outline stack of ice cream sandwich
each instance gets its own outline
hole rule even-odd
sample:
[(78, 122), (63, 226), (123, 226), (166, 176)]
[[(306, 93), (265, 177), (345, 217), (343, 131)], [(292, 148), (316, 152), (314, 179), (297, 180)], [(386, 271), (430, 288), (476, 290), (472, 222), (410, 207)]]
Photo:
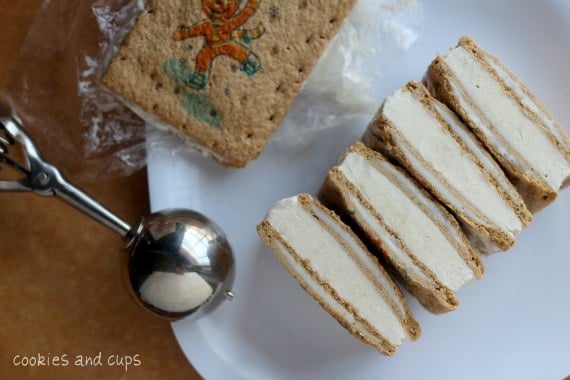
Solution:
[(570, 140), (564, 130), (518, 78), (495, 57), (478, 46), (472, 38), (462, 37), (457, 47), (432, 62), (422, 83), (410, 82), (387, 98), (369, 125), (362, 139), (343, 152), (336, 166), (328, 172), (320, 192), (320, 201), (306, 194), (278, 201), (258, 227), (259, 236), (275, 251), (280, 261), (316, 301), (358, 339), (375, 347), (384, 354), (392, 355), (404, 341), (418, 339), (420, 328), (394, 280), (398, 282), (428, 310), (437, 314), (454, 310), (458, 304), (455, 292), (470, 281), (482, 277), (484, 269), (478, 255), (507, 250), (515, 244), (517, 236), (532, 220), (532, 215), (554, 200), (560, 190), (570, 184)]

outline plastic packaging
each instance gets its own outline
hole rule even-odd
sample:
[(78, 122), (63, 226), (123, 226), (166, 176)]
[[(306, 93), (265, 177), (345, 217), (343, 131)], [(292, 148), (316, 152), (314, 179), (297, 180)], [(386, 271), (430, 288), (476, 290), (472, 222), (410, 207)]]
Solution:
[(385, 66), (411, 47), (418, 37), (417, 30), (421, 22), (421, 8), (418, 0), (359, 0), (314, 68), (285, 120), (273, 138), (280, 139), (294, 136), (301, 137), (306, 132), (343, 125), (352, 118), (373, 114), (379, 106), (370, 83), (377, 83), (383, 72)]
[[(144, 0), (59, 0), (45, 2), (22, 48), (19, 60), (6, 94), (2, 94), (24, 120), (26, 127), (46, 152), (47, 157), (76, 178), (91, 180), (104, 176), (127, 175), (146, 165), (144, 122), (99, 84), (99, 79), (122, 38), (127, 32), (144, 5)], [(305, 133), (319, 129), (336, 127), (355, 117), (371, 115), (378, 106), (369, 84), (371, 79), (381, 77), (383, 67), (413, 44), (421, 18), (421, 8), (417, 0), (359, 0), (355, 7), (313, 70), (288, 115), (275, 135), (273, 140), (302, 140)], [(164, 139), (164, 133), (152, 132), (148, 134), (150, 150)]]
[(59, 0), (45, 1), (22, 46), (19, 57), (6, 87), (6, 93), (0, 95), (22, 119), (25, 127), (41, 148), (47, 160), (52, 162), (68, 176), (78, 181), (93, 181), (103, 176), (107, 177), (130, 174), (144, 166), (146, 161), (144, 123), (98, 84), (105, 57), (109, 56), (113, 41), (126, 31), (142, 6), (142, 2), (130, 0)]

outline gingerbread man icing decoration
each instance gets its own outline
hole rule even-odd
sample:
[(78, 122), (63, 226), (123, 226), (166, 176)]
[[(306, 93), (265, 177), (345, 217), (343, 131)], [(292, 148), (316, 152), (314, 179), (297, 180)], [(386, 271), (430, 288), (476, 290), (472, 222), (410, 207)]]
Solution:
[(227, 56), (233, 58), (240, 64), (239, 68), (249, 76), (254, 75), (260, 68), (260, 62), (256, 55), (246, 46), (254, 39), (261, 37), (266, 30), (262, 24), (251, 30), (239, 29), (257, 10), (260, 0), (249, 0), (240, 12), (240, 4), (242, 0), (202, 0), (202, 8), (208, 18), (200, 21), (190, 27), (180, 26), (174, 34), (173, 39), (179, 41), (195, 37), (204, 37), (205, 41), (196, 58), (194, 71), (187, 81), (188, 85), (198, 91), (206, 86), (213, 61), (220, 56)]

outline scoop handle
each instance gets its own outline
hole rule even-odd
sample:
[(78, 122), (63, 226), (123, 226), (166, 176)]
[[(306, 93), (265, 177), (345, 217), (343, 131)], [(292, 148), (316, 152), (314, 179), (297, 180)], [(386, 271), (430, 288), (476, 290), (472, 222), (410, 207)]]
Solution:
[(57, 172), (60, 176), (57, 180), (57, 184), (54, 188), (55, 195), (59, 198), (103, 225), (107, 227), (120, 235), (124, 238), (129, 238), (133, 232), (131, 226), (126, 222), (113, 213), (97, 201), (75, 186), (66, 180)]
[[(0, 190), (21, 191), (32, 191), (41, 196), (56, 196), (100, 223), (126, 238), (131, 237), (134, 233), (130, 225), (118, 217), (98, 202), (81, 190), (66, 180), (57, 168), (44, 160), (40, 151), (31, 136), (27, 134), (19, 118), (15, 116), (0, 117), (0, 125), (2, 133), (0, 137), (0, 158), (9, 162), (11, 166), (16, 167), (25, 177), (18, 181), (0, 181)], [(8, 158), (7, 145), (20, 144), (25, 154), (27, 167), (17, 165)]]

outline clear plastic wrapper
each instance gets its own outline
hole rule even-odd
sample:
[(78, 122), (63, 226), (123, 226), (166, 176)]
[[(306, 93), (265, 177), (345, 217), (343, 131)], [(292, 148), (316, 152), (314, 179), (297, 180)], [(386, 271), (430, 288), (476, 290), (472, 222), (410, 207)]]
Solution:
[(93, 181), (103, 176), (107, 177), (130, 174), (144, 166), (146, 160), (144, 123), (98, 84), (105, 57), (110, 55), (113, 41), (128, 29), (143, 3), (131, 0), (58, 0), (45, 1), (22, 46), (19, 57), (6, 87), (6, 92), (0, 96), (23, 119), (25, 127), (37, 142), (47, 159), (62, 169), (64, 173), (75, 180)]
[[(144, 122), (99, 83), (101, 75), (120, 42), (144, 6), (144, 0), (59, 0), (45, 2), (24, 43), (14, 73), (3, 97), (25, 121), (26, 127), (46, 152), (46, 157), (78, 179), (93, 180), (102, 176), (128, 175), (146, 165), (145, 136), (150, 140), (148, 146), (151, 150), (165, 139), (164, 133), (145, 133)], [(370, 84), (382, 76), (383, 67), (414, 44), (421, 19), (421, 8), (417, 0), (359, 0), (355, 7), (313, 70), (285, 120), (273, 138), (277, 140), (301, 140), (306, 132), (343, 125), (350, 119), (373, 114), (378, 105)]]
[(302, 138), (305, 132), (345, 125), (349, 119), (373, 114), (379, 106), (371, 83), (378, 83), (383, 73), (385, 66), (411, 47), (417, 38), (422, 14), (420, 4), (417, 0), (359, 0), (341, 27), (335, 38), (331, 41), (307, 80), (289, 113), (273, 138), (279, 140), (290, 137)]

